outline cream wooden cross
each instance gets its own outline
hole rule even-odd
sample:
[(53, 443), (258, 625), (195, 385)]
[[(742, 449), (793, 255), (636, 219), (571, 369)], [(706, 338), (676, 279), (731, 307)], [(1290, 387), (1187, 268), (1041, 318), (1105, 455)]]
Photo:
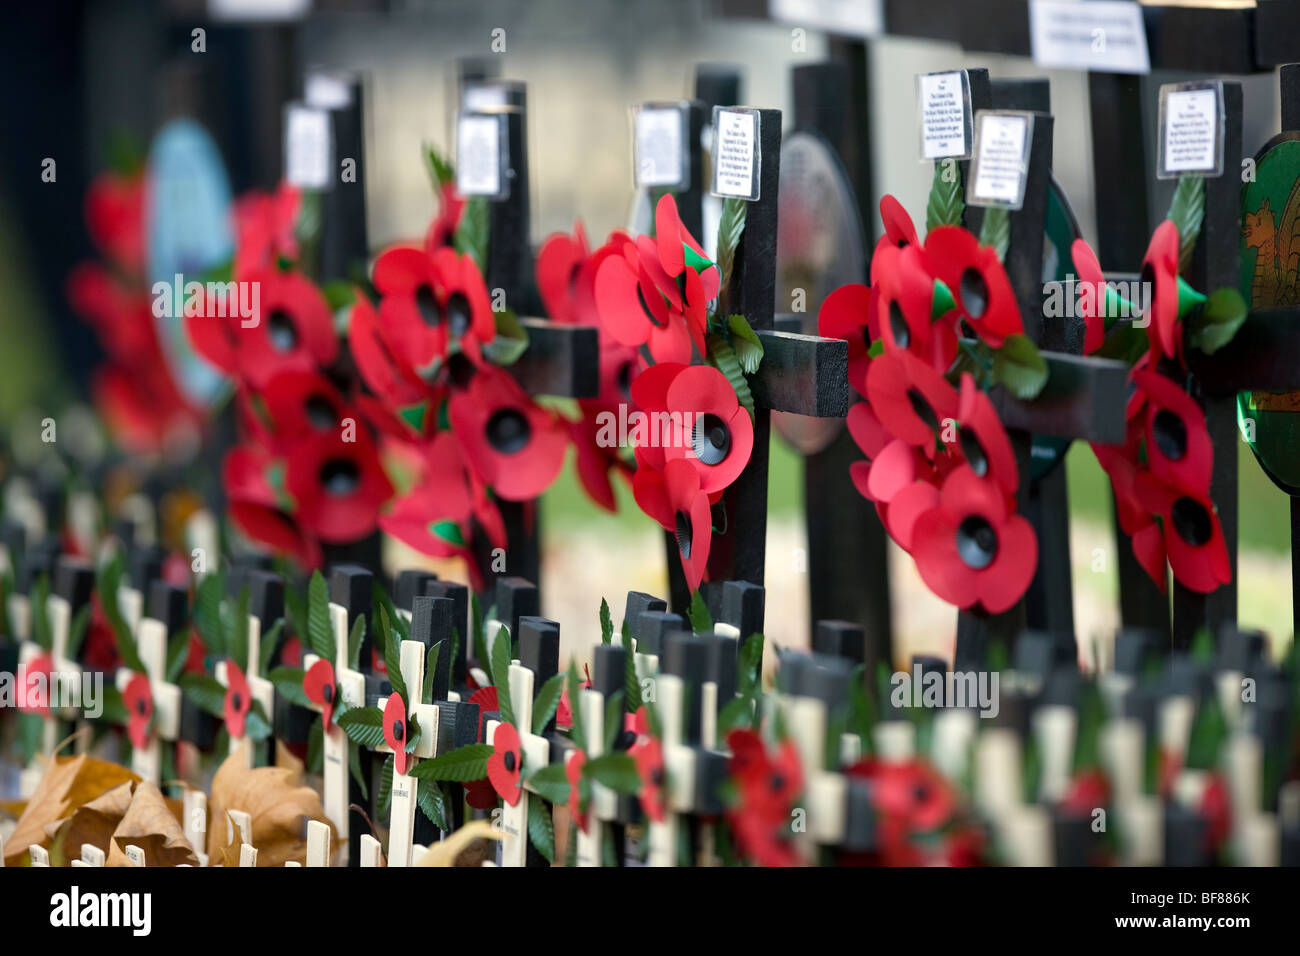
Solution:
[[(150, 617), (140, 619), (136, 634), (137, 649), (149, 683), (153, 706), (153, 721), (147, 746), (132, 750), (132, 771), (141, 777), (156, 784), (161, 783), (161, 756), (164, 743), (173, 744), (179, 737), (182, 693), (180, 687), (166, 680), (167, 624)], [(124, 692), (137, 672), (124, 667), (117, 670), (116, 683), (118, 690)]]
[[(418, 759), (436, 756), (439, 710), (435, 704), (422, 704), (426, 646), (418, 640), (403, 640), (400, 651), (400, 669), (410, 700), (405, 701), (407, 712), (416, 718), (420, 729), (420, 736), (411, 758), (412, 767)], [(413, 864), (412, 842), (420, 781), (408, 773), (399, 773), (394, 769), (391, 791), (391, 805), (388, 854), (390, 867), (407, 867)], [(374, 748), (378, 753), (393, 753), (386, 743)], [(389, 698), (379, 700), (379, 710), (383, 711)], [(392, 631), (389, 637), (396, 637), (397, 631)]]
[[(549, 758), (550, 742), (544, 737), (531, 733), (533, 703), (534, 673), (516, 660), (509, 665), (508, 677), (511, 699), (516, 721), (515, 728), (519, 735), (523, 766), (531, 768), (545, 766)], [(515, 807), (504, 803), (501, 819), (502, 823), (501, 866), (524, 867), (527, 861), (528, 829), (527, 824), (531, 792), (525, 784)], [(501, 721), (489, 720), (485, 742), (492, 744)], [(502, 633), (509, 633), (502, 627)]]
[(209, 858), (206, 853), (207, 841), (206, 831), (207, 823), (207, 798), (203, 791), (186, 787), (183, 796), (183, 816), (182, 827), (184, 835), (194, 850), (200, 866), (207, 867)]
[[(274, 713), (274, 685), (259, 673), (260, 661), (261, 620), (258, 616), (250, 613), (248, 617), (248, 652), (246, 677), (252, 701), (260, 703), (268, 721)], [(251, 769), (256, 763), (256, 742), (245, 735), (237, 737), (231, 734), (228, 753), (234, 754), (243, 746), (247, 766)], [(225, 687), (229, 687), (228, 660), (220, 660), (215, 666), (215, 678)]]

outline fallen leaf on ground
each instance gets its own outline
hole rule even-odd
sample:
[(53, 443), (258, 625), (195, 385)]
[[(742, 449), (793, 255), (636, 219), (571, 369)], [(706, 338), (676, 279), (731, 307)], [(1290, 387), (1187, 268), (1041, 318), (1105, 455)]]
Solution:
[(124, 767), (83, 754), (72, 757), (59, 757), (50, 761), (5, 847), (5, 866), (13, 866), (28, 858), (28, 846), (38, 844), (48, 849), (51, 841), (46, 832), (47, 825), (66, 819), (77, 809), (124, 783), (136, 782), (141, 779)]

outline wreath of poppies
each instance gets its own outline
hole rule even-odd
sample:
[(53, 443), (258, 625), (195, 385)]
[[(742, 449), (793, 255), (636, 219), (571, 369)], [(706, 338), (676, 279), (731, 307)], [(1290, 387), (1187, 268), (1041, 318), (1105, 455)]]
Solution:
[[(1218, 514), (1210, 493), (1214, 454), (1203, 409), (1190, 390), (1196, 386), (1188, 370), (1186, 352), (1190, 347), (1210, 355), (1231, 340), (1247, 315), (1247, 307), (1237, 290), (1225, 287), (1206, 296), (1191, 287), (1179, 274), (1187, 268), (1199, 231), (1204, 185), (1202, 179), (1180, 179), (1167, 219), (1154, 230), (1141, 266), (1141, 281), (1149, 302), (1131, 304), (1106, 285), (1095, 254), (1082, 239), (1074, 242), (1071, 257), (1084, 286), (1106, 292), (1080, 299), (1088, 326), (1084, 351), (1129, 361), (1131, 390), (1126, 410), (1126, 439), (1121, 445), (1092, 444), (1093, 453), (1111, 481), (1120, 528), (1129, 539), (1135, 559), (1162, 591), (1167, 589), (1169, 569), (1180, 585), (1205, 594), (1232, 580), (1231, 564)], [(1138, 316), (1132, 323), (1116, 322), (1123, 315)]]
[(864, 400), (849, 408), (848, 430), (867, 460), (850, 466), (854, 485), (876, 508), (892, 539), (912, 556), (922, 578), (935, 595), (957, 606), (999, 613), (1013, 606), (1026, 591), (1036, 568), (1037, 540), (1030, 523), (1016, 511), (1016, 493), (1021, 478), (1010, 439), (985, 391), (995, 382), (1026, 398), (1036, 394), (1045, 380), (1045, 365), (1024, 333), (1019, 307), (997, 249), (1005, 212), (987, 210), (984, 234), (979, 238), (957, 224), (932, 222), (923, 244), (908, 214), (891, 195), (880, 203), (885, 232), (873, 255), (869, 285), (845, 285), (828, 295), (818, 314), (819, 334), (849, 341), (849, 382)]

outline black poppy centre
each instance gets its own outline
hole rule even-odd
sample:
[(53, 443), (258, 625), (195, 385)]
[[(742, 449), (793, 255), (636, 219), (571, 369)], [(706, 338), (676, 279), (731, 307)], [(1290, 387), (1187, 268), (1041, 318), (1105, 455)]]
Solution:
[(972, 515), (963, 520), (956, 531), (956, 544), (958, 555), (967, 566), (974, 570), (981, 570), (988, 567), (995, 559), (998, 549), (998, 540), (996, 530), (987, 519), (979, 515)]
[(326, 461), (321, 467), (319, 473), (320, 483), (326, 494), (335, 497), (345, 497), (355, 492), (360, 483), (360, 470), (355, 462), (346, 458), (334, 458)]
[(979, 270), (969, 266), (963, 273), (960, 282), (960, 293), (964, 311), (973, 319), (977, 320), (983, 316), (987, 309), (989, 297), (988, 287), (983, 276)]
[(973, 429), (963, 427), (959, 434), (959, 442), (964, 456), (968, 464), (974, 473), (981, 478), (987, 476), (989, 469), (988, 457)]
[(692, 435), (692, 448), (696, 457), (706, 465), (717, 465), (726, 459), (730, 450), (731, 438), (728, 426), (721, 418), (710, 413), (706, 413), (697, 417)]
[(274, 309), (268, 318), (267, 327), (268, 336), (274, 349), (280, 352), (290, 352), (298, 345), (298, 336), (297, 329), (291, 316), (282, 309)]
[(417, 310), (422, 320), (427, 326), (434, 327), (440, 324), (443, 318), (442, 309), (432, 288), (428, 283), (422, 283), (415, 291), (414, 299)]
[(334, 405), (328, 398), (320, 394), (314, 394), (307, 398), (304, 404), (304, 409), (307, 420), (313, 428), (324, 430), (332, 428), (337, 423), (337, 415)]
[(910, 343), (910, 329), (899, 303), (895, 300), (890, 302), (889, 309), (889, 320), (891, 332), (897, 347), (904, 349), (908, 348)]
[(638, 283), (637, 290), (638, 303), (647, 319), (658, 328), (667, 328), (667, 322), (659, 320), (649, 305), (645, 297), (644, 291), (640, 283)]
[(494, 450), (502, 454), (515, 454), (526, 448), (531, 437), (531, 426), (526, 416), (516, 408), (502, 408), (491, 414), (486, 426), (486, 436), (489, 443)]
[(1198, 547), (1207, 544), (1212, 536), (1212, 521), (1210, 513), (1201, 503), (1192, 498), (1184, 496), (1176, 500), (1171, 510), (1171, 518), (1175, 531), (1184, 541), (1193, 546)]
[(472, 314), (472, 308), (467, 297), (462, 292), (453, 292), (448, 300), (446, 310), (451, 334), (458, 337), (463, 335), (471, 328)]
[(927, 399), (919, 389), (913, 387), (908, 389), (907, 396), (913, 412), (933, 431), (937, 431), (939, 427), (938, 417)]
[(1182, 459), (1187, 451), (1187, 428), (1181, 417), (1168, 409), (1160, 409), (1154, 417), (1152, 430), (1155, 443), (1161, 455), (1170, 460), (1176, 461)]
[(677, 545), (683, 557), (689, 559), (691, 554), (693, 535), (693, 529), (690, 515), (684, 511), (678, 509), (675, 513), (675, 537)]

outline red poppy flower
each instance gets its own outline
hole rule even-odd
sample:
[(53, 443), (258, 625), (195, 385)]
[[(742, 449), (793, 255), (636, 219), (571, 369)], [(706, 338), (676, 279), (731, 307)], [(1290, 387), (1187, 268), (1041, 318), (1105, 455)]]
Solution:
[(383, 714), (383, 731), (385, 743), (394, 753), (394, 769), (396, 773), (403, 774), (407, 772), (410, 756), (406, 751), (407, 739), (407, 715), (405, 701), (399, 693), (393, 692), (387, 698)]
[(886, 233), (887, 240), (896, 247), (920, 244), (917, 231), (907, 211), (895, 197), (886, 193), (880, 201), (880, 214)]
[(656, 737), (646, 737), (641, 739), (629, 749), (634, 759), (642, 786), (638, 795), (643, 810), (649, 818), (657, 822), (664, 822), (667, 804), (666, 779), (661, 743)]
[(1226, 841), (1231, 830), (1231, 801), (1230, 792), (1224, 779), (1218, 774), (1212, 774), (1201, 795), (1200, 812), (1207, 822), (1206, 842), (1209, 848), (1217, 849)]
[(450, 343), (457, 340), (471, 360), (478, 361), (479, 346), (495, 337), (495, 322), (488, 293), (481, 274), (471, 256), (458, 256), (453, 249), (441, 248), (431, 254), (419, 248), (396, 246), (384, 252), (375, 263), (373, 280), (382, 297), (379, 309), (379, 318), (390, 348), (418, 370), (429, 369), (448, 356)]
[(852, 284), (840, 287), (829, 294), (823, 302), (818, 314), (818, 335), (827, 338), (839, 338), (848, 341), (848, 376), (850, 385), (865, 398), (867, 372), (871, 361), (870, 350), (873, 344), (880, 339), (877, 303), (879, 292), (865, 285)]
[(152, 693), (148, 676), (142, 673), (136, 673), (129, 681), (122, 695), (128, 716), (127, 726), (129, 738), (134, 748), (142, 749), (148, 745), (149, 737), (149, 728), (153, 713)]
[(247, 716), (252, 708), (252, 697), (245, 673), (232, 658), (226, 660), (226, 675), (227, 687), (224, 703), (224, 717), (227, 729), (231, 737), (243, 737), (245, 732), (245, 724)]
[(336, 704), (337, 690), (333, 664), (321, 657), (305, 673), (303, 683), (304, 692), (311, 701), (321, 707), (324, 725), (328, 729), (333, 724), (333, 715)]
[(686, 460), (681, 458), (668, 462), (662, 473), (650, 468), (638, 468), (633, 479), (633, 493), (638, 504), (646, 514), (658, 521), (665, 529), (674, 533), (687, 583), (692, 591), (697, 590), (706, 570), (711, 543), (712, 526), (709, 499), (700, 486), (699, 472)]
[(1097, 768), (1078, 772), (1070, 782), (1069, 787), (1059, 801), (1060, 808), (1066, 813), (1072, 815), (1090, 815), (1094, 810), (1108, 805), (1110, 794), (1109, 782), (1105, 773)]
[(877, 293), (877, 321), (885, 349), (908, 351), (942, 371), (950, 365), (956, 350), (956, 337), (951, 323), (932, 323), (932, 308), (934, 300), (934, 281), (917, 246), (896, 247), (883, 244), (872, 264), (872, 286)]
[(429, 385), (421, 379), (405, 353), (393, 347), (374, 308), (365, 296), (358, 292), (351, 311), (348, 336), (350, 350), (362, 379), (370, 390), (394, 412), (403, 426), (399, 433), (426, 435), (432, 426), (434, 416), (428, 413), (432, 406), (433, 393)]
[(494, 789), (501, 799), (511, 806), (517, 805), (522, 793), (521, 779), (522, 763), (522, 755), (519, 735), (512, 723), (499, 723), (494, 731), (493, 742), (494, 751), (487, 761), (488, 777)]
[(792, 742), (786, 741), (779, 748), (774, 758), (764, 749), (757, 760), (752, 759), (741, 770), (737, 778), (741, 792), (741, 812), (788, 825), (790, 808), (803, 789), (803, 778), (799, 754)]
[(959, 319), (966, 322), (975, 333), (991, 347), (999, 348), (1007, 335), (1023, 332), (1023, 324), (1015, 294), (1001, 261), (993, 248), (980, 245), (979, 240), (967, 230), (958, 226), (941, 226), (929, 231), (925, 241), (924, 253), (931, 273), (945, 284), (956, 301)]
[(1190, 589), (1202, 593), (1208, 593), (1231, 581), (1231, 568), (1222, 529), (1213, 503), (1206, 493), (1165, 483), (1149, 472), (1140, 472), (1135, 479), (1136, 497), (1150, 513), (1160, 518), (1169, 563), (1177, 580)]
[(656, 256), (653, 244), (646, 242), (624, 242), (620, 255), (610, 255), (599, 265), (594, 286), (595, 303), (603, 327), (618, 342), (631, 348), (646, 344), (656, 362), (689, 363), (693, 345), (702, 355), (705, 350), (703, 319), (708, 296), (702, 277), (693, 269), (678, 270), (685, 293), (680, 292), (671, 272), (667, 271)]
[(1208, 492), (1213, 465), (1213, 447), (1206, 427), (1204, 413), (1195, 400), (1174, 382), (1153, 371), (1138, 371), (1133, 376), (1137, 387), (1145, 397), (1144, 417), (1147, 463), (1151, 473), (1165, 482), (1182, 486), (1204, 493)]
[(144, 180), (141, 174), (124, 175), (109, 172), (98, 175), (89, 186), (85, 199), (85, 218), (91, 239), (107, 259), (128, 273), (138, 273), (143, 269), (145, 249)]
[(448, 413), (452, 428), (460, 440), (467, 460), (479, 476), (497, 494), (506, 500), (521, 501), (537, 498), (552, 482), (562, 467), (568, 440), (567, 430), (561, 420), (532, 401), (507, 372), (496, 368), (484, 368), (474, 375), (466, 389), (454, 392), (450, 400)]
[(20, 691), (19, 709), (25, 712), (49, 716), (50, 712), (50, 699), (54, 677), (54, 664), (52, 654), (45, 652), (32, 657), (19, 665), (18, 684)]
[(1118, 520), (1122, 531), (1129, 537), (1135, 558), (1163, 593), (1167, 587), (1167, 558), (1163, 534), (1160, 527), (1138, 498), (1136, 480), (1140, 470), (1135, 449), (1130, 452), (1121, 447), (1093, 444), (1093, 451), (1111, 481)]
[(380, 506), (391, 496), (393, 489), (383, 470), (373, 441), (365, 431), (358, 428), (350, 441), (339, 431), (309, 434), (296, 443), (287, 458), (286, 485), (297, 504), (297, 515), (302, 523), (323, 540), (332, 542), (357, 540), (372, 531), (378, 522)]
[(1087, 356), (1100, 348), (1104, 342), (1106, 331), (1107, 287), (1104, 274), (1095, 254), (1086, 241), (1080, 238), (1073, 241), (1071, 248), (1072, 259), (1080, 281), (1089, 291), (1085, 292), (1080, 300), (1081, 315), (1085, 322), (1085, 334), (1082, 353)]
[(569, 807), (570, 815), (584, 833), (588, 831), (590, 813), (581, 793), (582, 773), (587, 761), (586, 751), (578, 750), (567, 760), (565, 767), (566, 777), (570, 786), (569, 797)]
[(1176, 225), (1170, 220), (1164, 220), (1154, 231), (1142, 264), (1141, 278), (1144, 288), (1150, 290), (1151, 299), (1145, 317), (1149, 321), (1148, 336), (1153, 346), (1165, 357), (1182, 357), (1182, 345), (1178, 318), (1179, 294), (1178, 268), (1179, 258), (1179, 237)]
[(424, 243), (425, 251), (431, 253), (441, 248), (452, 246), (455, 232), (458, 227), (467, 201), (457, 193), (453, 179), (439, 185), (439, 210), (425, 234)]
[(913, 529), (912, 554), (922, 578), (934, 594), (962, 609), (980, 604), (990, 613), (999, 613), (1011, 607), (1025, 593), (1037, 565), (1037, 540), (1031, 525), (1021, 515), (1008, 513), (1006, 494), (990, 481), (981, 479), (967, 466), (961, 466), (948, 476), (941, 491), (939, 506), (917, 518)]
[(1014, 495), (1018, 486), (1018, 469), (1014, 452), (1007, 433), (987, 395), (976, 387), (974, 379), (969, 373), (964, 373), (961, 378), (959, 401), (956, 418), (959, 426), (956, 449), (978, 477), (988, 478), (1010, 495)]
[(767, 764), (766, 748), (760, 735), (752, 729), (740, 728), (729, 732), (726, 743), (731, 755), (728, 761), (728, 768), (731, 775), (744, 788), (756, 783), (763, 775)]
[(933, 451), (937, 434), (944, 419), (953, 417), (958, 407), (958, 394), (939, 373), (908, 352), (888, 351), (872, 363), (867, 378), (867, 393), (875, 416), (894, 436), (928, 451)]
[(326, 432), (341, 429), (344, 418), (355, 417), (330, 379), (316, 370), (287, 370), (272, 377), (257, 397), (264, 406), (272, 428), (277, 435), (294, 437), (313, 432)]
[(467, 702), (478, 705), (481, 713), (493, 712), (499, 710), (497, 689), (494, 685), (477, 689), (469, 698)]
[[(703, 249), (682, 223), (673, 194), (669, 192), (662, 195), (656, 207), (656, 241), (659, 264), (668, 276), (675, 279), (690, 267), (689, 271), (693, 272), (707, 260)], [(705, 301), (717, 298), (720, 288), (720, 275), (716, 266), (710, 264), (698, 273)], [(688, 261), (687, 251), (693, 254), (694, 263)]]
[[(671, 416), (678, 416), (683, 424), (691, 423), (689, 434), (682, 436), (691, 444), (671, 441), (663, 451), (665, 462), (681, 459), (690, 462), (699, 474), (701, 491), (709, 495), (722, 491), (736, 479), (749, 461), (753, 444), (753, 424), (748, 412), (739, 402), (731, 384), (718, 369), (704, 364), (681, 368), (667, 385), (663, 406)], [(660, 406), (653, 404), (646, 410), (653, 414)]]
[(559, 232), (547, 238), (539, 250), (535, 266), (537, 289), (549, 317), (554, 321), (566, 323), (577, 323), (578, 309), (577, 298), (579, 281), (588, 253), (585, 232), (580, 221), (575, 224), (573, 236)]
[(909, 832), (927, 832), (936, 830), (948, 823), (954, 811), (956, 801), (949, 783), (927, 763), (916, 759), (901, 763), (877, 763), (873, 779), (873, 803), (881, 814), (904, 821)]
[(299, 253), (295, 229), (301, 199), (299, 189), (283, 181), (274, 193), (253, 191), (237, 200), (233, 212), (236, 233), (235, 276), (242, 278), (253, 272), (276, 267), (279, 259), (296, 260)]
[(256, 387), (262, 388), (275, 373), (285, 369), (311, 369), (332, 364), (337, 354), (338, 344), (328, 303), (314, 284), (302, 274), (266, 269), (250, 273), (241, 281), (256, 285), (259, 291), (259, 306), (256, 325), (245, 327), (239, 315), (224, 317), (216, 316), (214, 304), (205, 303), (202, 315), (185, 317), (187, 332), (196, 350), (223, 372), (245, 378)]

